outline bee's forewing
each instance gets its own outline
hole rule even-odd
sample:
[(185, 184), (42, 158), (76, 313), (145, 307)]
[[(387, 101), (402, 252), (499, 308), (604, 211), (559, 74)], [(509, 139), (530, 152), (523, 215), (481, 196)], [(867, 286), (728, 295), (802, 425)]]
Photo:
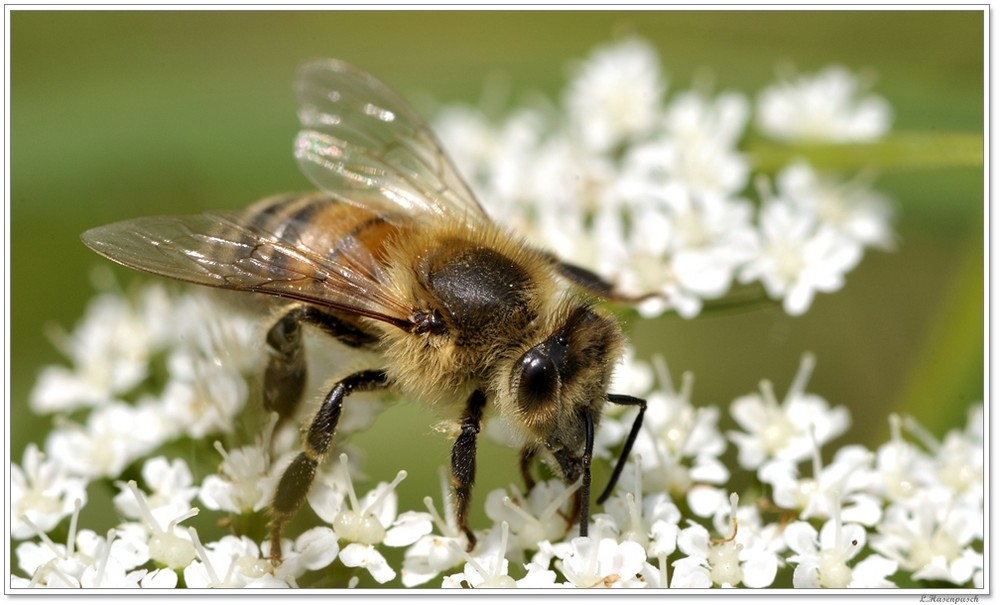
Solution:
[(243, 214), (205, 213), (196, 215), (144, 217), (118, 222), (88, 230), (81, 237), (85, 244), (100, 254), (122, 265), (162, 276), (203, 285), (242, 291), (259, 292), (343, 310), (382, 320), (397, 325), (408, 325), (412, 310), (409, 304), (395, 296), (386, 286), (381, 266), (372, 258), (370, 250), (357, 243), (345, 242), (333, 256), (292, 244), (248, 221)]
[(306, 64), (299, 71), (296, 83), (299, 105), (299, 117), (303, 128), (296, 139), (295, 154), (304, 173), (319, 188), (345, 202), (405, 214), (415, 219), (442, 219), (457, 220), (471, 226), (486, 219), (485, 212), (442, 149), (439, 141), (419, 115), (389, 87), (369, 74), (338, 60), (321, 60)]

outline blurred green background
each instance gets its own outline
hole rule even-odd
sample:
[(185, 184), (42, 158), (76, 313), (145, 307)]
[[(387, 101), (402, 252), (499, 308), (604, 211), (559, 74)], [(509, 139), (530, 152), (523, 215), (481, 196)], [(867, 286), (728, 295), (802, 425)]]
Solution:
[[(637, 33), (658, 48), (673, 91), (690, 87), (694, 75), (713, 73), (717, 88), (754, 93), (775, 80), (775, 65), (789, 60), (802, 72), (837, 63), (878, 74), (875, 89), (895, 107), (894, 132), (982, 134), (984, 126), (984, 11), (537, 12), (297, 12), (15, 11), (10, 17), (10, 444), (13, 460), (50, 427), (27, 411), (27, 396), (40, 368), (62, 360), (44, 334), (48, 324), (72, 328), (93, 292), (88, 273), (102, 261), (79, 242), (79, 233), (90, 227), (131, 216), (240, 207), (269, 194), (308, 188), (290, 153), (297, 124), (291, 85), (296, 67), (307, 58), (334, 55), (366, 68), (415, 101), (477, 102), (490, 75), (505, 75), (515, 92), (560, 93), (568, 63), (622, 34)], [(983, 168), (974, 164), (877, 171), (877, 188), (895, 198), (899, 211), (897, 252), (869, 252), (841, 292), (818, 297), (805, 317), (789, 318), (777, 307), (686, 321), (670, 317), (636, 339), (641, 353), (663, 352), (677, 381), (684, 370), (695, 372), (694, 403), (724, 407), (769, 377), (782, 397), (805, 351), (814, 351), (819, 362), (808, 390), (852, 409), (854, 423), (849, 441), (875, 445), (886, 438), (890, 411), (909, 411), (938, 434), (963, 423), (968, 405), (984, 397)], [(395, 406), (356, 442), (371, 447), (368, 476), (387, 479), (403, 466), (412, 474), (404, 485), (428, 481), (433, 487), (413, 492), (415, 508), (423, 493), (437, 494), (437, 467), (447, 463), (450, 444), (430, 430), (434, 419), (415, 406)], [(489, 445), (483, 449), (481, 479), (484, 489), (516, 480), (516, 453)], [(389, 453), (377, 453), (386, 438), (396, 444)], [(121, 270), (122, 281), (141, 277)], [(415, 451), (427, 462), (413, 463)]]

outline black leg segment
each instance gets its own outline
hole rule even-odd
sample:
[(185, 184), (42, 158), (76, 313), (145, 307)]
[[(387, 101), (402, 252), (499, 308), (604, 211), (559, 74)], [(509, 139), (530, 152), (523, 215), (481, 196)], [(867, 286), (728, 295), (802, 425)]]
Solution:
[(372, 347), (379, 339), (348, 320), (342, 319), (309, 305), (299, 305), (290, 309), (269, 330), (266, 337), (269, 355), (263, 381), (264, 408), (277, 413), (283, 422), (293, 416), (301, 400), (307, 377), (307, 368), (302, 325), (308, 324), (318, 328), (328, 335), (351, 347), (360, 348)]
[(477, 436), (480, 431), (483, 413), (486, 402), (485, 394), (478, 389), (469, 398), (465, 412), (461, 420), (461, 431), (452, 449), (451, 466), (451, 479), (454, 495), (454, 501), (457, 523), (468, 539), (467, 550), (471, 551), (477, 540), (468, 525), (468, 511), (471, 499), (471, 490), (475, 480)]
[(292, 417), (301, 399), (306, 380), (306, 360), (302, 339), (301, 316), (299, 309), (295, 309), (281, 317), (269, 330), (266, 337), (269, 356), (263, 379), (263, 402), (266, 409), (277, 413), (282, 421)]
[(329, 450), (342, 408), (343, 399), (354, 392), (376, 390), (387, 386), (388, 380), (384, 370), (366, 370), (350, 375), (333, 386), (322, 403), (307, 432), (303, 450), (283, 473), (271, 503), (272, 519), (270, 529), (271, 558), (276, 561), (281, 559), (280, 539), (283, 527), (302, 505), (315, 477), (315, 471)]
[(531, 468), (537, 450), (533, 447), (528, 446), (522, 449), (520, 453), (519, 464), (520, 471), (527, 491), (531, 491), (537, 483), (532, 475)]
[(606, 487), (597, 500), (598, 504), (603, 504), (611, 494), (618, 480), (641, 428), (647, 404), (644, 399), (626, 395), (608, 394), (606, 401), (619, 405), (639, 406), (639, 411), (634, 421), (621, 453)]

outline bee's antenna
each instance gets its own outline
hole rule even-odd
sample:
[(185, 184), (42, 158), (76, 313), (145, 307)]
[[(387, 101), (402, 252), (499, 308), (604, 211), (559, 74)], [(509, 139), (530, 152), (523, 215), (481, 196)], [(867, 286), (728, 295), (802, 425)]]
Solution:
[(646, 400), (628, 395), (614, 394), (606, 394), (606, 401), (620, 405), (638, 406), (639, 410), (625, 443), (623, 449), (610, 478), (607, 486), (597, 500), (597, 504), (603, 504), (611, 494), (618, 480), (641, 428), (643, 419), (646, 409)]

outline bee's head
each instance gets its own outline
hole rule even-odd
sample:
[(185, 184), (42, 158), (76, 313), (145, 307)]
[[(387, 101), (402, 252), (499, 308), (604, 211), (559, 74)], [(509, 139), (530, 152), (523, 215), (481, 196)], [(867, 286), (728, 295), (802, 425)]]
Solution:
[(610, 495), (640, 428), (645, 409), (645, 400), (623, 395), (608, 394), (607, 390), (613, 368), (621, 356), (624, 339), (619, 326), (615, 320), (584, 305), (572, 308), (564, 320), (543, 340), (525, 350), (515, 362), (509, 381), (516, 414), (536, 440), (533, 447), (542, 447), (551, 454), (567, 482), (583, 479), (579, 496), (581, 504), (581, 535), (586, 535), (590, 482), (590, 467), (594, 436), (605, 402), (639, 406), (639, 411), (608, 485), (597, 501), (602, 502)]
[(515, 363), (510, 376), (510, 392), (514, 400), (516, 414), (540, 443), (553, 452), (567, 449), (567, 454), (578, 455), (583, 451), (587, 429), (585, 423), (589, 421), (592, 429), (599, 421), (612, 371), (621, 356), (623, 339), (620, 327), (613, 318), (597, 313), (590, 306), (582, 305), (571, 309), (554, 331), (522, 353)]

